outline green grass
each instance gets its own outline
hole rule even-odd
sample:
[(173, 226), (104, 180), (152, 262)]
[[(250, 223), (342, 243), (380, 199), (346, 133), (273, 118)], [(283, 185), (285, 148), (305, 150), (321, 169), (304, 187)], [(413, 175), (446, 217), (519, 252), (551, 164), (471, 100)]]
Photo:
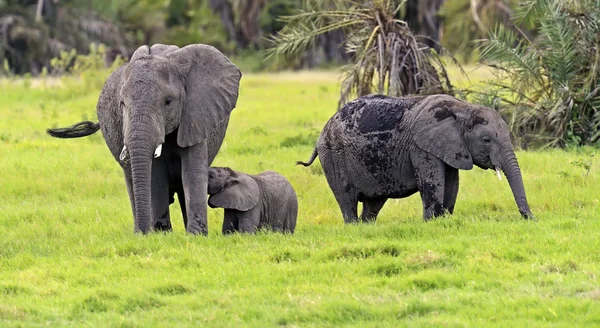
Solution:
[(290, 73), (244, 76), (238, 106), (233, 113), (227, 136), (215, 163), (253, 174), (270, 168), (287, 176), (298, 192), (300, 212), (295, 236), (272, 234), (221, 236), (222, 210), (209, 209), (209, 237), (196, 237), (185, 235), (178, 204), (171, 207), (174, 230), (171, 234), (134, 235), (132, 217), (121, 170), (110, 155), (100, 134), (77, 140), (52, 139), (44, 134), (46, 127), (70, 125), (83, 119), (95, 119), (95, 106), (101, 83), (82, 83), (73, 79), (40, 81), (5, 80), (0, 83), (0, 326), (211, 326), (386, 327), (409, 326), (600, 326), (600, 201), (598, 161), (594, 162), (588, 175), (580, 163), (589, 160), (595, 149), (518, 153), (530, 205), (539, 222), (521, 220), (506, 180), (498, 181), (493, 172), (476, 169), (461, 172), (461, 185), (455, 215), (424, 223), (418, 194), (406, 199), (388, 201), (375, 224), (345, 226), (318, 162), (309, 168), (293, 166), (296, 160), (308, 160), (319, 131), (337, 107), (337, 74), (325, 73)]

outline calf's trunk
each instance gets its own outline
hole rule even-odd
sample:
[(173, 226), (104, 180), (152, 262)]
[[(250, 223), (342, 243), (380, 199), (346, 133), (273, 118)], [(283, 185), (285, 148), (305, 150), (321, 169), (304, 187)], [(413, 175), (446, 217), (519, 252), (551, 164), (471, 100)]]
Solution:
[(521, 172), (514, 151), (511, 147), (507, 147), (502, 150), (501, 168), (505, 175), (511, 188), (516, 203), (522, 216), (527, 219), (534, 219), (528, 204), (525, 192)]

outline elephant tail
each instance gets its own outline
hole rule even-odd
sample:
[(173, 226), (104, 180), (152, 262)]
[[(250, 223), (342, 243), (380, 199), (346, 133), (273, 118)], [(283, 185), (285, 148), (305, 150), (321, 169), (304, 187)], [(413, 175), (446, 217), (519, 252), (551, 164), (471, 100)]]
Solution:
[(94, 123), (90, 121), (83, 121), (85, 122), (80, 122), (70, 127), (64, 128), (47, 129), (46, 131), (50, 136), (58, 138), (76, 138), (88, 136), (96, 132), (100, 129), (99, 123)]
[(312, 153), (311, 157), (308, 162), (297, 161), (296, 164), (297, 165), (302, 165), (306, 167), (311, 165), (317, 157), (318, 156), (318, 152), (317, 147), (315, 147)]

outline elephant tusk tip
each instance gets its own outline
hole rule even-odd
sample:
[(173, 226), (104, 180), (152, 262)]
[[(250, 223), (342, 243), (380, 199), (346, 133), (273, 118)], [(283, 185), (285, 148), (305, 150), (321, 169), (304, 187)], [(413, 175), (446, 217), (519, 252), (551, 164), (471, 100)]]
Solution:
[(162, 150), (162, 144), (159, 144), (155, 150), (154, 154), (154, 158), (157, 158), (161, 156)]
[(127, 158), (128, 154), (126, 146), (123, 146), (123, 148), (120, 154), (119, 159), (120, 161), (124, 161)]
[(502, 179), (501, 180), (500, 168), (496, 166), (495, 169), (498, 179), (501, 181)]

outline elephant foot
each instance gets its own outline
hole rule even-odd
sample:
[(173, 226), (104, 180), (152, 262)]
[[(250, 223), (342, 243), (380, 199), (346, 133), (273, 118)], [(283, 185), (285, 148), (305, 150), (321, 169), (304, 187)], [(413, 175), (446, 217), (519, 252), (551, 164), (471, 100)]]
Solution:
[(361, 217), (361, 222), (367, 224), (373, 223), (376, 222), (376, 217)]
[(171, 232), (172, 230), (172, 226), (170, 220), (157, 220), (154, 226), (154, 230), (156, 231), (167, 232)]
[(187, 223), (186, 231), (191, 234), (198, 235), (207, 235), (208, 233), (208, 229), (206, 219), (201, 219), (199, 215), (195, 213), (194, 213), (188, 218)]
[(172, 227), (171, 223), (170, 216), (168, 209), (167, 210), (163, 215), (161, 215), (155, 219), (153, 226), (155, 231), (167, 232), (171, 232), (172, 231)]
[(137, 226), (134, 227), (134, 232), (135, 234), (139, 234), (146, 235), (152, 232), (153, 231), (150, 227), (142, 229)]

